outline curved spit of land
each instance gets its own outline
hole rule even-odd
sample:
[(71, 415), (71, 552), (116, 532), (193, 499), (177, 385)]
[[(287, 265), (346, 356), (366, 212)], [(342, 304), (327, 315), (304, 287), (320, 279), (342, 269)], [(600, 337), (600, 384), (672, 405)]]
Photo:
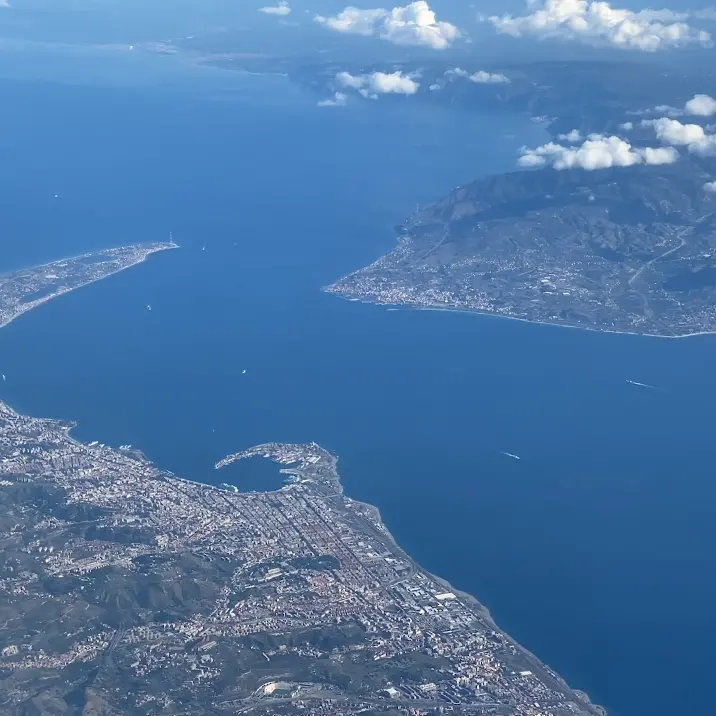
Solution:
[(172, 241), (148, 244), (132, 245), (92, 252), (30, 268), (18, 270), (0, 277), (0, 328), (7, 325), (20, 316), (54, 298), (132, 267), (144, 261), (153, 253), (179, 247)]
[[(500, 630), (477, 600), (428, 573), (395, 543), (375, 508), (343, 495), (335, 456), (314, 443), (306, 445), (271, 443), (250, 448), (218, 461), (217, 469), (256, 455), (277, 461), (291, 480), (280, 490), (266, 493), (242, 493), (186, 480), (158, 468), (133, 448), (81, 443), (70, 436), (71, 423), (22, 416), (0, 401), (0, 589), (3, 612), (3, 648), (0, 654), (0, 699), (4, 713), (123, 714), (127, 716), (181, 714), (313, 714), (404, 713), (408, 710), (511, 716), (601, 716), (604, 712)], [(52, 271), (44, 266), (28, 275)]]

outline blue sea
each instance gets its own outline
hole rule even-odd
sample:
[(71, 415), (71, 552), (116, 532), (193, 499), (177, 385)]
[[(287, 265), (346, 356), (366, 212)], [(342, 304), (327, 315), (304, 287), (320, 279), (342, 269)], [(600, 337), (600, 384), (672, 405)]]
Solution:
[[(174, 59), (104, 54), (92, 65), (61, 54), (19, 79), (7, 55), (0, 58), (4, 109), (0, 116), (0, 270), (5, 271), (97, 248), (174, 237), (183, 248), (153, 256), (147, 263), (45, 305), (0, 331), (0, 397), (23, 412), (78, 420), (77, 437), (115, 444), (132, 443), (161, 465), (191, 479), (234, 483), (241, 489), (270, 489), (280, 482), (271, 468), (212, 471), (217, 458), (261, 441), (317, 441), (338, 454), (346, 492), (378, 506), (395, 538), (425, 566), (486, 603), (501, 627), (617, 716), (710, 715), (716, 629), (716, 481), (714, 439), (716, 337), (669, 340), (593, 333), (448, 312), (397, 310), (350, 302), (320, 292), (320, 288), (392, 248), (394, 229), (413, 209), (476, 177), (513, 168), (517, 147), (543, 141), (542, 129), (522, 117), (441, 110), (401, 98), (328, 109), (284, 78), (191, 68)], [(654, 385), (658, 390), (629, 385), (627, 379)]]

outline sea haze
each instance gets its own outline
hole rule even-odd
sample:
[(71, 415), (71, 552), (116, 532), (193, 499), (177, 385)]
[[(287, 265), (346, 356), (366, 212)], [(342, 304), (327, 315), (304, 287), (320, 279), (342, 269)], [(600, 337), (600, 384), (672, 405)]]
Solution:
[[(341, 300), (318, 290), (341, 275), (376, 258), (394, 244), (393, 227), (416, 207), (479, 175), (511, 169), (519, 145), (541, 143), (542, 130), (524, 118), (430, 109), (406, 98), (322, 109), (282, 77), (258, 77), (210, 70), (182, 74), (117, 56), (117, 81), (108, 86), (3, 81), (4, 110), (0, 117), (1, 271), (120, 243), (166, 239), (170, 230), (183, 248), (154, 256), (145, 264), (45, 305), (0, 332), (0, 397), (24, 412), (78, 420), (78, 438), (138, 446), (162, 466), (189, 478), (261, 488), (276, 485), (276, 472), (266, 470), (249, 481), (238, 471), (214, 472), (211, 465), (226, 454), (262, 441), (316, 441), (337, 453), (347, 494), (377, 504), (397, 540), (428, 568), (484, 601), (504, 629), (617, 716), (703, 714), (710, 711), (716, 594), (713, 450), (716, 338), (665, 340), (593, 333), (448, 312), (395, 310)], [(634, 387), (627, 379), (657, 387)]]

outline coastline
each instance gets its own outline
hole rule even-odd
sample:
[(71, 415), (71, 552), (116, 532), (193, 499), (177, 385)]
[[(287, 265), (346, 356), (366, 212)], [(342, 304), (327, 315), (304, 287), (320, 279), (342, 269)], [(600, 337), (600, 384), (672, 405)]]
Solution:
[[(427, 570), (402, 548), (388, 528), (377, 506), (345, 495), (338, 468), (339, 456), (314, 443), (290, 446), (294, 448), (317, 448), (329, 462), (330, 468), (322, 481), (315, 480), (299, 466), (295, 467), (288, 465), (279, 471), (284, 474), (308, 477), (309, 488), (327, 499), (331, 499), (338, 508), (364, 524), (364, 528), (370, 531), (378, 531), (382, 537), (388, 541), (398, 554), (404, 557), (416, 570), (421, 572), (457, 596), (478, 613), (480, 618), (494, 631), (502, 635), (521, 653), (531, 660), (566, 691), (575, 694), (586, 706), (595, 710), (603, 716), (608, 716), (607, 708), (593, 702), (587, 692), (582, 689), (572, 688), (562, 676), (539, 658), (535, 653), (518, 642), (497, 624), (489, 609), (472, 594), (456, 588), (447, 580)], [(281, 443), (266, 443), (249, 447), (215, 462), (215, 469), (220, 469), (246, 457), (258, 456), (280, 465), (280, 461), (267, 454), (260, 454), (258, 450), (267, 450), (277, 446), (286, 446)], [(223, 492), (223, 488), (210, 484), (189, 480), (170, 473), (170, 478), (200, 486), (207, 490)], [(292, 489), (292, 484), (288, 483), (282, 487), (275, 490), (257, 491), (247, 491), (242, 494), (256, 494), (269, 495)], [(336, 490), (333, 494), (326, 494), (321, 488), (328, 485)], [(152, 463), (163, 477), (167, 472)], [(369, 514), (369, 518), (362, 514), (361, 510)]]
[[(54, 299), (98, 282), (143, 263), (152, 255), (162, 251), (180, 248), (178, 244), (170, 242), (149, 247), (140, 259), (73, 287), (66, 287), (27, 304), (8, 319), (0, 323), (0, 329), (6, 327), (25, 314)], [(118, 247), (94, 252), (90, 252), (56, 260), (40, 265), (14, 271), (9, 274), (0, 274), (0, 278), (7, 278), (21, 271), (38, 270), (68, 261), (75, 261), (94, 256), (103, 255), (113, 251), (118, 251), (141, 247), (141, 244)]]
[[(305, 475), (308, 479), (301, 487), (321, 498), (330, 501), (336, 509), (367, 532), (375, 533), (377, 527), (383, 540), (388, 542), (395, 550), (396, 555), (405, 558), (415, 569), (461, 599), (487, 627), (505, 639), (527, 662), (541, 681), (548, 684), (550, 680), (560, 688), (564, 696), (580, 703), (592, 713), (602, 716), (608, 716), (605, 708), (590, 701), (588, 694), (582, 690), (571, 688), (561, 676), (542, 661), (532, 652), (513, 639), (495, 623), (488, 609), (469, 593), (456, 589), (446, 580), (425, 570), (398, 544), (383, 521), (378, 508), (374, 505), (344, 496), (338, 468), (338, 457), (314, 442), (306, 444), (269, 443), (248, 448), (245, 452), (268, 447), (275, 448), (287, 448), (300, 451), (310, 450), (311, 455), (319, 455), (325, 462), (320, 464), (320, 480), (311, 476), (310, 467), (317, 463), (309, 460), (295, 468), (286, 468), (286, 472), (298, 475)], [(51, 423), (74, 444), (89, 449), (97, 447), (71, 437), (70, 432), (76, 425), (73, 421), (51, 418), (35, 418), (16, 411), (0, 399), (0, 413), (10, 413), (17, 418)], [(201, 488), (201, 494), (225, 491), (215, 485), (185, 479), (163, 469), (151, 461), (147, 461), (153, 473), (147, 477), (171, 483), (192, 484)], [(122, 455), (131, 459), (138, 459), (129, 452), (145, 457), (136, 447), (129, 451), (103, 445), (99, 450)], [(327, 494), (323, 489), (327, 485), (337, 489)], [(269, 495), (279, 491), (267, 491), (260, 493)], [(292, 490), (294, 485), (287, 485), (284, 490)], [(276, 461), (268, 454), (265, 459)], [(391, 587), (389, 582), (384, 588)]]
[(601, 333), (624, 335), (656, 339), (685, 339), (706, 336), (716, 335), (716, 328), (712, 331), (701, 331), (679, 335), (671, 335), (634, 331), (620, 330), (575, 324), (529, 319), (511, 315), (475, 309), (435, 305), (428, 305), (424, 306), (407, 303), (374, 300), (358, 297), (343, 291), (332, 289), (333, 284), (321, 289), (325, 293), (333, 295), (343, 300), (385, 307), (397, 310), (431, 311), (448, 312), (499, 319), (503, 319), (557, 328), (572, 329)]
[[(307, 478), (306, 488), (329, 500), (341, 511), (363, 524), (363, 528), (372, 532), (377, 531), (414, 569), (432, 579), (446, 590), (453, 593), (473, 609), (489, 628), (503, 636), (519, 652), (530, 660), (567, 692), (574, 694), (583, 704), (604, 716), (609, 715), (606, 708), (593, 702), (586, 691), (571, 687), (561, 675), (544, 662), (532, 651), (517, 641), (498, 625), (487, 606), (471, 593), (455, 588), (448, 580), (427, 570), (402, 547), (388, 528), (377, 506), (345, 495), (338, 468), (339, 457), (316, 442), (304, 444), (265, 443), (248, 447), (216, 462), (214, 468), (219, 470), (239, 460), (249, 457), (259, 457), (284, 466), (279, 471), (284, 474)], [(286, 447), (303, 450), (310, 448), (312, 452), (317, 452), (328, 461), (328, 469), (318, 481), (301, 465), (286, 464), (271, 455), (269, 451)], [(185, 478), (163, 469), (150, 460), (143, 458), (157, 470), (157, 478), (197, 486), (208, 492), (228, 492), (223, 487)], [(253, 494), (270, 495), (293, 489), (293, 483), (288, 483), (278, 489), (258, 491), (238, 491), (242, 494)], [(68, 433), (77, 424), (57, 421), (66, 424)], [(332, 488), (332, 492), (325, 493), (326, 486)], [(136, 447), (131, 450), (143, 455)], [(75, 443), (86, 445), (80, 441), (73, 439)]]
[[(19, 272), (33, 270), (39, 270), (63, 262), (77, 260), (99, 255), (126, 250), (132, 248), (143, 248), (147, 249), (146, 256), (166, 250), (181, 248), (181, 246), (172, 240), (164, 242), (159, 242), (140, 244), (131, 244), (106, 248), (58, 258), (40, 264), (21, 267), (12, 270), (8, 272), (0, 272), (0, 279), (5, 278)], [(136, 265), (142, 261), (140, 261), (131, 265)]]
[[(482, 603), (472, 594), (456, 588), (447, 580), (421, 567), (398, 543), (382, 518), (379, 508), (374, 505), (351, 498), (348, 498), (351, 503), (362, 507), (373, 514), (375, 521), (382, 527), (384, 534), (399, 553), (404, 555), (419, 569), (446, 589), (461, 598), (470, 606), (479, 612), (484, 621), (495, 631), (503, 635), (521, 652), (536, 662), (556, 681), (564, 688), (578, 696), (585, 704), (594, 709), (604, 716), (609, 716), (606, 708), (593, 702), (586, 691), (571, 687), (563, 677), (540, 659), (535, 653), (514, 639), (498, 625), (487, 606)], [(336, 469), (335, 478), (340, 485), (340, 475)]]

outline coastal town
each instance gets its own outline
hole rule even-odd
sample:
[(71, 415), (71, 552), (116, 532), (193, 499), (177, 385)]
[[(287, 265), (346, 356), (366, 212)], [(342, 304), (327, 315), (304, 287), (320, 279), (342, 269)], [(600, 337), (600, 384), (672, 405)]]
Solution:
[(422, 208), (402, 224), (395, 248), (369, 265), (344, 276), (323, 290), (353, 300), (415, 308), (465, 311), (518, 320), (601, 331), (668, 337), (681, 337), (716, 332), (716, 310), (714, 304), (716, 193), (703, 191), (703, 169), (686, 161), (655, 174), (638, 167), (616, 173), (592, 172), (521, 171), (477, 181), (457, 189), (433, 205)]
[[(342, 495), (335, 456), (316, 445), (264, 444), (230, 456), (216, 465), (220, 468), (242, 458), (260, 456), (282, 464), (288, 483), (275, 493), (241, 493), (184, 480), (158, 468), (129, 446), (118, 449), (96, 443), (86, 445), (71, 438), (69, 424), (23, 416), (0, 403), (1, 544), (6, 558), (0, 581), (5, 600), (0, 690), (4, 702), (18, 705), (33, 697), (37, 686), (32, 676), (42, 673), (44, 689), (55, 698), (92, 672), (93, 689), (121, 713), (164, 713), (177, 697), (176, 684), (191, 698), (192, 707), (230, 712), (291, 713), (319, 713), (358, 713), (369, 705), (411, 713), (492, 713), (530, 716), (602, 713), (551, 670), (501, 632), (478, 602), (424, 571), (394, 543), (375, 509)], [(121, 682), (132, 687), (113, 694), (109, 686)]]

